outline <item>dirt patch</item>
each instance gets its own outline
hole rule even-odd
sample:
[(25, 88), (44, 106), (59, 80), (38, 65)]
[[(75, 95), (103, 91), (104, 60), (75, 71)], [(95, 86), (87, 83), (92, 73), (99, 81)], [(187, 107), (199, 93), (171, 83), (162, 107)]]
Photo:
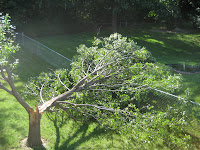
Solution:
[(27, 138), (28, 137), (24, 138), (21, 142), (21, 144), (20, 144), (22, 149), (25, 150), (32, 150), (32, 148), (26, 146)]

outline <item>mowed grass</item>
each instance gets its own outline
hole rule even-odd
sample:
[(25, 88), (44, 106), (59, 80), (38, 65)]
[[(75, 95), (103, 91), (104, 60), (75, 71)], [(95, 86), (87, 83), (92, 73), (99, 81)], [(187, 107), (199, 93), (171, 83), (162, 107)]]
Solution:
[[(3, 150), (11, 149), (13, 147), (18, 148), (16, 147), (20, 147), (20, 142), (24, 137), (28, 135), (28, 115), (21, 105), (17, 102), (15, 98), (4, 91), (0, 89), (0, 149)], [(13, 57), (20, 60), (18, 67), (19, 68), (14, 71), (14, 73), (20, 76), (15, 80), (15, 84), (20, 93), (21, 92), (22, 92), (24, 84), (25, 84), (28, 79), (28, 78), (36, 76), (40, 74), (41, 72), (46, 71), (52, 67), (50, 66), (43, 61), (37, 58), (33, 55), (22, 49), (20, 51), (16, 53)], [(33, 100), (27, 102), (32, 106), (36, 105), (35, 104)]]
[[(82, 123), (78, 123), (70, 118), (64, 112), (60, 114), (53, 114), (49, 115), (46, 113), (42, 116), (41, 123), (41, 133), (46, 149), (50, 150), (59, 149), (63, 150), (70, 149), (68, 150), (81, 149), (130, 149), (141, 149), (143, 146), (126, 138), (126, 136), (117, 134), (107, 129), (100, 127), (98, 123), (92, 122)], [(22, 141), (28, 136), (28, 131), (29, 117), (27, 113), (23, 107), (19, 104), (15, 98), (4, 91), (0, 89), (0, 150), (18, 150), (27, 149)], [(14, 58), (20, 59), (20, 62), (17, 69), (16, 69), (15, 73), (20, 76), (15, 79), (15, 84), (19, 92), (23, 95), (24, 86), (29, 78), (39, 75), (42, 71), (46, 72), (50, 71), (54, 68), (42, 60), (36, 57), (27, 51), (22, 49), (14, 55)], [(35, 108), (36, 103), (35, 103), (34, 99), (26, 99), (26, 101), (30, 106)]]
[[(132, 39), (140, 45), (140, 46), (145, 47), (151, 52), (158, 62), (165, 64), (179, 64), (198, 65), (200, 62), (200, 33), (180, 33), (168, 32), (164, 30), (158, 30), (157, 28), (150, 26), (145, 27), (137, 26), (132, 26), (134, 27), (124, 30), (118, 30), (122, 35)], [(37, 38), (40, 42), (44, 44), (61, 54), (71, 59), (76, 53), (76, 48), (81, 44), (85, 44), (88, 46), (92, 46), (92, 41), (96, 35), (95, 33), (81, 33), (81, 34), (49, 36), (47, 37)], [(196, 102), (200, 103), (200, 74), (191, 74), (189, 75), (183, 75), (183, 86), (182, 91), (184, 91), (188, 88), (190, 88), (190, 98)], [(102, 32), (99, 36), (104, 37), (110, 34), (106, 32)]]
[[(156, 59), (159, 62), (165, 64), (173, 64), (200, 65), (200, 32), (194, 33), (173, 33), (165, 32), (157, 30), (141, 30), (140, 29), (133, 31), (131, 30), (132, 32), (125, 31), (124, 34), (125, 35), (133, 39), (138, 43), (138, 45), (146, 47), (152, 54)], [(188, 87), (190, 90), (190, 98), (196, 102), (200, 103), (200, 73), (198, 74), (187, 74), (183, 75), (183, 86), (182, 90), (185, 91)]]
[(73, 34), (63, 35), (59, 35), (44, 37), (36, 38), (36, 40), (37, 40), (43, 44), (57, 52), (66, 57), (70, 59), (73, 59), (73, 56), (77, 54), (76, 52), (76, 48), (81, 44), (86, 44), (84, 45), (91, 46), (92, 44), (92, 42), (94, 38), (95, 34), (89, 33), (81, 34)]
[[(155, 144), (143, 147), (143, 144), (137, 142), (126, 138), (126, 135), (119, 135), (108, 130), (101, 128), (98, 124), (93, 122), (83, 123), (78, 123), (69, 118), (65, 114), (63, 121), (58, 121), (62, 118), (62, 114), (60, 119), (57, 115), (53, 114), (49, 116), (45, 113), (42, 118), (41, 123), (41, 134), (46, 144), (46, 149), (50, 150), (57, 149), (69, 150), (80, 149), (147, 149), (158, 149), (158, 146), (162, 149), (171, 149), (163, 145)], [(187, 64), (197, 64), (199, 55), (198, 50), (200, 44), (196, 42), (199, 38), (199, 34), (179, 34), (156, 32), (148, 30), (135, 30), (131, 29), (130, 31), (121, 31), (122, 35), (127, 36), (134, 39), (139, 45), (147, 47), (147, 49), (151, 51), (158, 61), (162, 63), (178, 63), (183, 61), (181, 60), (188, 60)], [(12, 96), (1, 90), (0, 91), (0, 150), (4, 150), (15, 149), (20, 150), (25, 148), (21, 146), (21, 142), (28, 134), (28, 115), (19, 103)], [(65, 56), (71, 59), (76, 53), (76, 47), (81, 44), (85, 44), (88, 46), (92, 46), (91, 42), (96, 34), (81, 33), (83, 34), (67, 35), (61, 35), (38, 38), (37, 40)], [(54, 68), (25, 50), (21, 49), (14, 57), (20, 59), (20, 63), (15, 73), (19, 75), (19, 76), (15, 82), (19, 91), (22, 91), (24, 85), (29, 78), (39, 75), (42, 72), (46, 72), (50, 71)], [(184, 87), (193, 87), (190, 89), (197, 92), (195, 100), (198, 100), (199, 80), (199, 75), (184, 75)], [(179, 40), (188, 44), (187, 50), (188, 49), (195, 55), (194, 59), (187, 59), (187, 54), (186, 48), (180, 47), (176, 44)], [(33, 108), (36, 104), (34, 100), (26, 100)], [(177, 37), (178, 34), (182, 37), (173, 43), (173, 38)], [(195, 134), (199, 128), (193, 128)], [(99, 36), (105, 36), (108, 33), (104, 33)], [(176, 51), (175, 55), (170, 53)], [(199, 140), (195, 143), (199, 144)], [(182, 50), (182, 53), (177, 51)], [(144, 32), (146, 36), (143, 36)], [(190, 36), (189, 40), (187, 36)], [(172, 52), (168, 52), (169, 49)], [(174, 48), (173, 45), (176, 45)], [(176, 54), (183, 54), (179, 55)]]
[[(106, 130), (98, 125), (100, 124), (93, 122), (79, 123), (71, 119), (64, 112), (59, 114), (52, 114), (50, 115), (46, 113), (42, 116), (41, 123), (41, 135), (45, 145), (45, 149), (52, 150), (56, 149), (65, 150), (72, 150), (79, 149), (83, 150), (94, 149), (134, 149), (139, 149), (143, 148), (143, 146), (126, 138), (127, 137), (114, 133), (108, 129)], [(22, 142), (28, 135), (28, 131), (29, 117), (27, 113), (23, 107), (19, 104), (15, 98), (4, 91), (0, 89), (0, 150), (18, 150), (31, 149), (24, 146), (24, 143)], [(24, 90), (24, 85), (29, 78), (38, 75), (44, 71), (48, 71), (55, 68), (53, 68), (47, 64), (30, 53), (23, 50), (23, 49), (15, 55), (15, 58), (20, 58), (20, 62), (17, 70), (15, 73), (19, 73), (19, 77), (15, 81), (15, 85), (20, 93)], [(33, 98), (25, 101), (30, 104), (34, 108), (36, 104)]]

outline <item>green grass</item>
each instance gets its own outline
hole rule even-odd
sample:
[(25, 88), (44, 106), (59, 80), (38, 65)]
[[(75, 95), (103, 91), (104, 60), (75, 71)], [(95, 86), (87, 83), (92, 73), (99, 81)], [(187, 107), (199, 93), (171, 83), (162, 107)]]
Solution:
[[(125, 138), (121, 138), (121, 135), (111, 132), (113, 131), (106, 130), (99, 126), (99, 124), (92, 122), (85, 123), (85, 124), (76, 122), (65, 115), (63, 122), (57, 121), (56, 115), (52, 114), (50, 118), (45, 112), (41, 120), (41, 134), (46, 144), (46, 149), (51, 150), (55, 149), (59, 149), (63, 150), (67, 149), (71, 150), (76, 149), (127, 149), (131, 141)], [(28, 134), (28, 120), (29, 116), (25, 110), (17, 101), (14, 97), (8, 94), (4, 91), (0, 89), (0, 134), (0, 150), (7, 150), (11, 149), (20, 150), (26, 148), (21, 146), (21, 142)], [(19, 62), (18, 69), (14, 72), (20, 76), (15, 80), (15, 84), (19, 92), (21, 93), (24, 85), (29, 78), (38, 75), (45, 70), (46, 72), (54, 68), (46, 63), (25, 50), (22, 49), (14, 55), (14, 57), (20, 59), (20, 64)], [(35, 101), (32, 99), (28, 99), (26, 103), (29, 103), (31, 107), (35, 107)], [(134, 145), (130, 144), (136, 148), (137, 148), (136, 143)]]
[(20, 60), (16, 70), (13, 72), (18, 75), (19, 75), (20, 79), (20, 80), (24, 81), (24, 82), (28, 80), (29, 78), (38, 76), (40, 73), (44, 72), (48, 72), (55, 68), (47, 63), (43, 60), (37, 57), (28, 51), (23, 49), (20, 50), (20, 51), (15, 54), (14, 53), (14, 58)]
[[(123, 30), (119, 31), (122, 35), (132, 39), (140, 45), (140, 46), (145, 47), (151, 52), (158, 62), (166, 64), (174, 64), (178, 63), (179, 64), (198, 65), (200, 62), (200, 33), (179, 33), (159, 32), (156, 30), (152, 30), (151, 26), (147, 26), (147, 28), (143, 27), (134, 27), (127, 30)], [(82, 34), (49, 36), (50, 37), (37, 38), (40, 42), (44, 44), (61, 54), (71, 59), (76, 53), (76, 47), (81, 44), (85, 44), (90, 47), (92, 44), (91, 42), (96, 34), (80, 33)], [(199, 93), (200, 85), (200, 74), (193, 74), (191, 75), (183, 75), (183, 91), (190, 87), (191, 91), (191, 96), (190, 98), (196, 102), (200, 103), (200, 91)], [(99, 35), (104, 37), (109, 34), (104, 32)]]
[[(146, 47), (152, 54), (156, 59), (159, 62), (165, 64), (179, 64), (198, 65), (200, 62), (200, 33), (190, 34), (192, 33), (175, 33), (157, 32), (150, 30), (138, 30), (134, 31), (130, 30), (133, 32), (128, 32), (122, 33), (125, 35), (133, 39), (138, 43), (138, 45)], [(191, 92), (191, 96), (190, 98), (196, 102), (200, 103), (200, 74), (191, 74), (187, 75), (183, 75), (183, 91), (187, 89), (188, 88), (190, 88)]]
[(88, 46), (90, 46), (92, 45), (92, 41), (94, 38), (95, 34), (90, 33), (92, 34), (84, 33), (86, 34), (77, 34), (71, 35), (73, 34), (64, 35), (60, 35), (52, 36), (37, 38), (35, 39), (37, 40), (43, 44), (57, 52), (70, 59), (72, 59), (75, 54), (76, 56), (76, 49), (80, 44), (84, 44)]
[[(28, 135), (28, 115), (23, 107), (19, 104), (15, 98), (4, 91), (0, 89), (0, 143), (0, 149), (3, 150), (11, 149), (13, 147), (18, 148), (16, 147), (20, 147), (20, 142), (24, 137)], [(28, 78), (36, 76), (40, 74), (41, 72), (46, 71), (53, 68), (47, 64), (43, 61), (37, 58), (33, 55), (26, 51), (22, 49), (14, 55), (14, 58), (19, 59), (20, 59), (20, 63), (18, 65), (18, 69), (14, 73), (20, 76), (15, 80), (15, 84), (17, 88), (20, 92), (23, 90), (24, 85), (28, 79)], [(34, 100), (28, 101), (29, 105), (30, 104), (33, 108), (35, 104)]]
[[(155, 144), (142, 146), (144, 145), (136, 141), (127, 139), (126, 135), (120, 135), (108, 130), (101, 128), (98, 124), (93, 122), (84, 123), (78, 123), (69, 118), (65, 117), (63, 122), (57, 122), (54, 114), (51, 115), (51, 120), (46, 113), (42, 116), (41, 125), (41, 134), (47, 145), (46, 149), (50, 150), (57, 149), (67, 149), (71, 150), (78, 149), (133, 149), (171, 149), (164, 145)], [(156, 58), (158, 62), (165, 63), (180, 63), (185, 62), (188, 64), (197, 64), (199, 60), (199, 42), (200, 38), (199, 34), (179, 34), (156, 32), (154, 32), (147, 30), (132, 29), (128, 31), (120, 31), (123, 35), (134, 39), (139, 45), (147, 47)], [(19, 103), (12, 96), (1, 90), (0, 91), (0, 150), (6, 150), (13, 149), (22, 150), (20, 141), (28, 135), (28, 115)], [(65, 35), (60, 35), (36, 38), (42, 43), (65, 56), (71, 59), (76, 53), (76, 47), (81, 44), (86, 44), (87, 46), (91, 46), (91, 42), (96, 34), (81, 33), (83, 34)], [(22, 49), (22, 50), (13, 56), (21, 60), (15, 73), (19, 75), (15, 83), (19, 91), (23, 91), (23, 86), (29, 78), (39, 75), (42, 71), (46, 72), (56, 68), (54, 68), (28, 52)], [(184, 75), (184, 88), (190, 87), (195, 101), (200, 102), (200, 95), (198, 91), (200, 88), (200, 74), (194, 75)], [(199, 129), (198, 124), (193, 128), (192, 132), (197, 133)], [(34, 108), (35, 104), (34, 100), (26, 100)], [(103, 33), (102, 36), (106, 35), (108, 33)], [(199, 139), (197, 138), (197, 144), (199, 143)]]

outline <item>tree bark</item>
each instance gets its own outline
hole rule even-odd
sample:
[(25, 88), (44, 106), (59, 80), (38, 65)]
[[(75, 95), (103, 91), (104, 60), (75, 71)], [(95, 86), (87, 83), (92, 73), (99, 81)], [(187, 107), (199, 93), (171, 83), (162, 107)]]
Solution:
[(39, 112), (38, 107), (37, 107), (35, 112), (32, 107), (31, 109), (30, 107), (29, 116), (29, 130), (27, 142), (27, 146), (32, 147), (37, 147), (42, 146), (42, 143), (40, 131), (40, 121), (42, 116)]

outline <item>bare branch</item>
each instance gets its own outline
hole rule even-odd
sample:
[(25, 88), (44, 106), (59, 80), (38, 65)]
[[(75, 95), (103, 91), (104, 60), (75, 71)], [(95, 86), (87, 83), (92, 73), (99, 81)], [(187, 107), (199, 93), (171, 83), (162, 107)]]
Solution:
[(136, 117), (135, 113), (123, 110), (115, 109), (117, 110), (109, 108), (102, 106), (100, 106), (92, 104), (77, 104), (65, 101), (56, 101), (56, 103), (61, 104), (67, 104), (77, 107), (91, 107), (96, 108), (100, 110), (104, 110), (115, 113), (118, 113), (124, 116), (132, 117)]
[[(1, 77), (0, 76), (0, 80), (6, 81), (5, 80), (5, 79)], [(0, 70), (0, 72), (1, 72), (1, 71)]]
[(40, 106), (39, 105), (39, 109), (40, 113), (42, 113), (48, 108), (52, 106), (55, 101), (60, 101), (68, 99), (74, 92), (78, 92), (82, 90), (83, 89), (79, 87), (79, 89), (77, 86), (76, 88), (72, 88), (71, 90), (59, 95), (58, 96), (51, 99), (47, 101)]
[(100, 65), (101, 67), (101, 65), (103, 61), (108, 55), (109, 54), (116, 49), (111, 49), (113, 50), (109, 50), (102, 58), (96, 66), (94, 70), (96, 70)]
[(7, 88), (0, 82), (0, 89), (2, 89), (9, 93), (9, 94), (13, 95), (12, 91), (11, 91)]
[(25, 91), (24, 93), (28, 94), (29, 95), (34, 95), (39, 97), (39, 94), (35, 92), (35, 90), (30, 87), (27, 85), (26, 84), (26, 88), (30, 90), (31, 91), (32, 91), (32, 93), (30, 92)]
[(64, 87), (65, 89), (70, 90), (61, 80), (60, 77), (60, 72), (57, 76), (57, 77), (60, 82)]
[(86, 59), (83, 59), (82, 64), (82, 71), (85, 75), (86, 77), (87, 75), (84, 70), (84, 60)]
[(0, 71), (2, 76), (5, 81), (9, 80), (6, 78), (8, 77), (6, 77), (4, 72), (6, 71), (4, 70), (2, 65), (0, 65)]
[(64, 104), (68, 104), (72, 105), (76, 107), (93, 107), (98, 109), (105, 110), (113, 112), (116, 112), (116, 110), (104, 107), (105, 106), (101, 106), (90, 104), (77, 104), (64, 101), (56, 101), (56, 103), (58, 103), (62, 104), (60, 103)]
[(101, 84), (91, 85), (90, 88), (94, 88), (103, 86), (104, 87), (113, 88), (118, 87), (129, 84), (131, 83), (111, 83), (109, 84)]
[(75, 89), (84, 84), (85, 80), (89, 77), (87, 76), (86, 76), (78, 82), (73, 88), (74, 89)]
[(44, 100), (42, 94), (43, 88), (45, 84), (42, 84), (41, 88), (40, 89), (40, 97), (42, 102), (44, 103)]
[(12, 90), (12, 93), (14, 94), (12, 94), (24, 108), (25, 108), (28, 113), (29, 113), (29, 112), (31, 108), (22, 98), (19, 93), (18, 93), (16, 88), (12, 80), (11, 73), (8, 66), (6, 66), (6, 70), (8, 77), (8, 79), (7, 80)]
[(73, 116), (68, 110), (68, 109), (59, 105), (57, 106), (59, 107), (65, 111), (68, 115), (76, 121), (82, 121), (78, 119)]
[(88, 90), (97, 91), (104, 91), (117, 92), (130, 92), (130, 90), (119, 90), (121, 89), (117, 90), (119, 89), (114, 90), (102, 89), (90, 89)]
[(90, 63), (87, 70), (87, 72), (88, 74), (90, 70), (91, 73), (93, 70), (91, 68), (92, 63)]

